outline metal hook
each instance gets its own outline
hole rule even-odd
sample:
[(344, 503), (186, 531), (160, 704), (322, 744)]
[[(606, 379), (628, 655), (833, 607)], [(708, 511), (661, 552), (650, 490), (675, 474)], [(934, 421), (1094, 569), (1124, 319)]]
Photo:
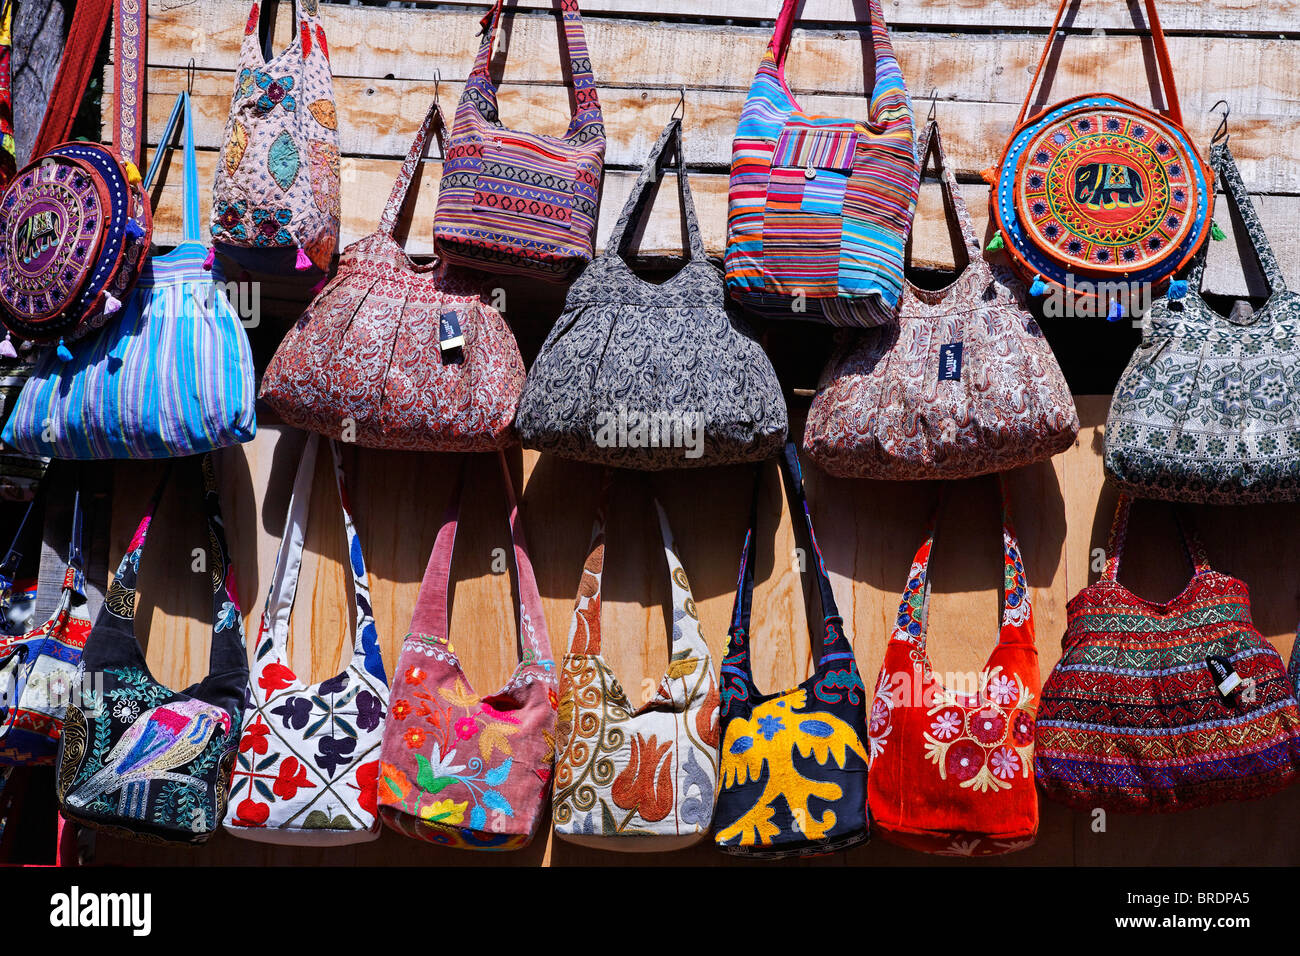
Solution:
[(188, 62), (186, 69), (187, 95), (193, 96), (193, 87), (196, 70), (196, 61), (192, 56)]
[(932, 89), (931, 98), (931, 104), (927, 119), (928, 124), (936, 121), (938, 92), (937, 87)]
[(670, 120), (680, 118), (684, 118), (685, 98), (685, 91), (684, 86), (679, 86), (679, 99), (670, 117)]
[(1226, 145), (1230, 139), (1230, 134), (1228, 131), (1228, 120), (1231, 110), (1230, 104), (1225, 100), (1221, 99), (1212, 106), (1210, 112), (1213, 112), (1221, 106), (1223, 107), (1223, 113), (1218, 126), (1211, 140), (1212, 145), (1219, 143), (1221, 141)]
[(441, 78), (440, 69), (435, 68), (435, 73), (434, 82), (435, 86), (434, 93), (434, 106), (438, 105), (439, 101), (439, 90)]

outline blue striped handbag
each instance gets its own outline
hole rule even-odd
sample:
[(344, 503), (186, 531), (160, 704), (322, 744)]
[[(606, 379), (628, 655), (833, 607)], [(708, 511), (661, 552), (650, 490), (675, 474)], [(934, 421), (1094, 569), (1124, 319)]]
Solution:
[[(178, 97), (162, 143), (170, 143), (177, 121), (184, 120), (184, 241), (171, 252), (151, 259), (115, 321), (72, 345), (49, 349), (40, 358), (3, 430), (3, 444), (30, 455), (77, 459), (156, 458), (190, 455), (250, 440), (256, 432), (254, 370), (248, 339), (237, 314), (203, 266), (207, 251), (200, 239), (199, 197), (189, 97), (184, 91)], [(147, 190), (167, 150), (160, 148), (144, 181)]]

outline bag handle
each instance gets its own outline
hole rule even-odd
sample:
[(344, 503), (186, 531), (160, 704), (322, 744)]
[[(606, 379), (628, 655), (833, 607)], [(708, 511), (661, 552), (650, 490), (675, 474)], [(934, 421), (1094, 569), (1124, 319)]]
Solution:
[(656, 192), (651, 187), (659, 182), (669, 157), (676, 156), (678, 190), (687, 232), (690, 260), (705, 260), (707, 253), (699, 228), (693, 200), (686, 173), (681, 120), (675, 117), (668, 123), (650, 154), (615, 226), (607, 247), (620, 257), (624, 256), (632, 236), (645, 218)]
[(921, 160), (920, 176), (924, 175), (926, 162), (933, 150), (936, 167), (944, 193), (948, 198), (959, 227), (966, 252), (971, 263), (982, 261), (983, 257), (982, 245), (974, 227), (958, 183), (952, 171), (944, 150), (937, 120), (929, 120), (920, 154)]
[(116, 0), (116, 28), (114, 32), (114, 109), (117, 114), (114, 145), (120, 159), (140, 167), (144, 153), (143, 113), (145, 104), (145, 85), (147, 70), (147, 0)]
[[(1117, 581), (1122, 552), (1125, 545), (1132, 500), (1127, 493), (1121, 492), (1117, 503), (1116, 512), (1109, 532), (1106, 554), (1106, 563), (1102, 573), (1102, 580)], [(1182, 538), (1186, 556), (1195, 576), (1213, 571), (1199, 538), (1186, 515), (1180, 509), (1173, 507), (1175, 520)]]
[[(67, 563), (64, 579), (64, 591), (71, 590), (85, 600), (84, 555), (82, 545), (83, 523), (83, 512), (79, 486), (74, 488), (74, 498), (71, 521)], [(31, 516), (36, 503), (34, 498), (28, 505), (10, 546), (0, 564), (0, 613), (8, 611), (11, 605), (12, 591), (23, 555), (19, 548), (27, 522)]]
[[(94, 67), (98, 50), (114, 6), (113, 0), (80, 0), (74, 6), (74, 14), (46, 109), (30, 155), (34, 158), (43, 155), (56, 145), (69, 139), (74, 121)], [(120, 75), (120, 68), (114, 75)]]
[(416, 169), (423, 158), (431, 130), (435, 134), (440, 153), (445, 157), (445, 122), (436, 93), (434, 99), (419, 129), (395, 180), (379, 224), (379, 230), (389, 236), (393, 235), (407, 198)]
[(161, 169), (163, 162), (172, 149), (172, 142), (178, 126), (183, 124), (183, 173), (184, 177), (183, 242), (203, 242), (200, 230), (198, 175), (193, 129), (191, 102), (187, 91), (182, 90), (177, 96), (163, 134), (143, 180), (142, 189), (148, 193)]
[[(1155, 0), (1144, 0), (1149, 28), (1151, 32), (1161, 80), (1161, 86), (1166, 102), (1165, 111), (1176, 125), (1183, 126), (1181, 110), (1165, 35), (1158, 16)], [(1013, 126), (1019, 127), (1026, 118), (1036, 89), (1064, 15), (1071, 2), (1082, 2), (1082, 0), (1060, 0), (1057, 13), (1019, 114)]]
[[(1231, 201), (1237, 210), (1245, 227), (1258, 263), (1269, 290), (1270, 296), (1285, 292), (1287, 288), (1284, 276), (1266, 234), (1256, 208), (1245, 185), (1228, 145), (1226, 142), (1211, 145), (1210, 162)], [(1202, 286), (1210, 243), (1205, 243), (1188, 274), (1188, 285), (1199, 292)]]

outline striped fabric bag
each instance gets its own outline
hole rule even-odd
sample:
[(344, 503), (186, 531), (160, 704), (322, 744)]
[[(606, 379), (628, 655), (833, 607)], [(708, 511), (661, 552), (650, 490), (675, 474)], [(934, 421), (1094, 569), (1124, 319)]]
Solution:
[[(188, 94), (180, 93), (163, 142), (170, 142), (175, 123), (184, 115), (184, 242), (170, 253), (152, 258), (115, 321), (70, 346), (71, 356), (65, 362), (53, 348), (43, 353), (4, 428), (2, 443), (27, 454), (71, 459), (154, 458), (190, 455), (250, 440), (256, 432), (254, 374), (250, 346), (239, 317), (203, 267), (207, 251), (200, 239), (198, 180)], [(147, 190), (166, 152), (160, 149), (144, 183)]]
[(800, 0), (785, 0), (774, 34), (749, 91), (733, 144), (725, 263), (728, 292), (739, 302), (767, 318), (805, 319), (843, 326), (875, 326), (889, 321), (898, 306), (902, 290), (904, 251), (917, 201), (920, 174), (911, 106), (878, 0), (870, 0), (871, 36), (875, 53), (875, 84), (866, 121), (813, 115), (801, 110), (784, 79), (784, 65)]

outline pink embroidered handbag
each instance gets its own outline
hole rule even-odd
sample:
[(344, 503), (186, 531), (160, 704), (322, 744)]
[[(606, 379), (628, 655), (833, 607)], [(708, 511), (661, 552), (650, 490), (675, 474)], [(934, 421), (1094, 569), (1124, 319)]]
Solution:
[[(463, 471), (438, 535), (420, 589), (411, 626), (398, 660), (383, 737), (378, 792), (380, 816), (391, 829), (431, 843), (466, 849), (509, 850), (527, 846), (542, 820), (555, 751), (556, 677), (540, 597), (529, 559), (507, 461), (498, 451), (507, 496), (519, 598), (519, 665), (501, 690), (482, 696), (471, 687), (449, 638), (450, 573), (465, 476)], [(475, 645), (492, 635), (474, 635)]]

